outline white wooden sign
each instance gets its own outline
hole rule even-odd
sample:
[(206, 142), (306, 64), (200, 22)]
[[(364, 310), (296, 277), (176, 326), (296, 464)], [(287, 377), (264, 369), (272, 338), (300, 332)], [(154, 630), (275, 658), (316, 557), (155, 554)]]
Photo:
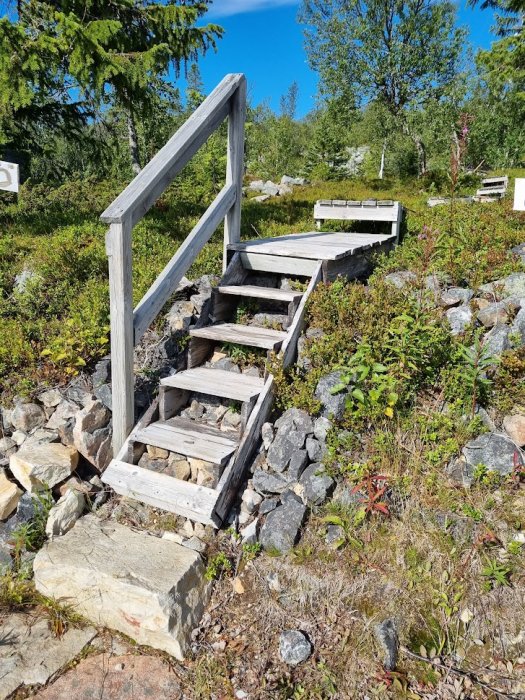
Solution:
[(12, 192), (19, 192), (19, 168), (18, 164), (8, 162), (0, 161), (0, 190)]
[(525, 178), (515, 178), (514, 204), (513, 209), (519, 211), (525, 211)]

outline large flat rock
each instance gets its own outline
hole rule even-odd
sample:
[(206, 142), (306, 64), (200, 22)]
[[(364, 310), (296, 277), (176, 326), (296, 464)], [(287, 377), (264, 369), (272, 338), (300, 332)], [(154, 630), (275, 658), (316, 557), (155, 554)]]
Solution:
[(77, 522), (67, 534), (47, 543), (38, 553), (34, 563), (35, 583), (38, 590), (45, 595), (57, 598), (66, 598), (82, 614), (94, 623), (120, 631), (138, 642), (165, 651), (182, 661), (192, 631), (200, 621), (210, 588), (204, 578), (205, 567), (199, 554), (168, 540), (136, 532), (115, 522), (103, 522), (93, 515), (88, 515)]
[(13, 614), (4, 619), (0, 627), (0, 636), (2, 640), (0, 647), (0, 700), (4, 700), (22, 686), (45, 684), (49, 678), (79, 654), (82, 650), (96, 635), (96, 630), (91, 627), (80, 629), (72, 628), (59, 638), (53, 636), (49, 628), (48, 620), (43, 616), (34, 616), (26, 614)]
[(35, 700), (155, 700), (180, 700), (182, 693), (177, 678), (166, 662), (157, 657), (138, 655), (109, 656), (103, 653), (86, 659), (60, 677), (56, 682), (34, 695)]

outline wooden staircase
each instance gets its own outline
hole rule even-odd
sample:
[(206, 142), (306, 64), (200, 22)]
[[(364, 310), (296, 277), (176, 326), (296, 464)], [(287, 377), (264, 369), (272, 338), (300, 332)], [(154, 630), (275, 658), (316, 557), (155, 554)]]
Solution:
[[(261, 377), (210, 366), (208, 360), (218, 345), (229, 344), (266, 350), (268, 357), (275, 352), (287, 365), (292, 361), (304, 316), (306, 300), (321, 277), (320, 262), (306, 292), (242, 283), (253, 271), (244, 268), (240, 254), (235, 253), (220, 283), (212, 292), (210, 308), (189, 331), (188, 369), (160, 380), (158, 400), (131, 433), (117, 456), (103, 473), (103, 480), (118, 493), (210, 525), (219, 526), (226, 516), (250, 458), (258, 444), (261, 426), (267, 418), (271, 407), (273, 390), (273, 377), (267, 373)], [(148, 445), (191, 459), (198, 459), (215, 466), (221, 476), (215, 489), (142, 468), (136, 464)], [(220, 429), (180, 415), (194, 398), (210, 396), (240, 403), (240, 429)], [(266, 312), (287, 309), (287, 331), (230, 322), (229, 318), (235, 315), (239, 302), (248, 296), (256, 306), (263, 304)], [(277, 285), (284, 274), (273, 275)]]
[[(100, 218), (110, 226), (105, 240), (109, 264), (113, 425), (113, 459), (103, 475), (103, 481), (120, 494), (216, 527), (227, 517), (259, 440), (261, 428), (272, 406), (274, 378), (264, 370), (264, 376), (253, 376), (227, 371), (208, 362), (215, 348), (224, 344), (253, 348), (277, 355), (284, 368), (294, 361), (309, 296), (320, 280), (329, 281), (340, 275), (356, 278), (369, 270), (370, 253), (391, 248), (397, 239), (397, 229), (388, 234), (330, 233), (309, 232), (240, 242), (246, 96), (246, 82), (243, 74), (228, 74), (167, 143), (105, 211)], [(206, 140), (227, 118), (228, 124), (227, 168), (224, 186), (135, 308), (133, 309), (132, 230)], [(135, 425), (133, 348), (176, 291), (183, 276), (222, 222), (224, 226), (223, 276), (195, 326), (190, 329), (186, 370), (161, 380), (157, 399)], [(149, 446), (212, 466), (213, 486), (195, 483), (137, 464)], [(221, 429), (203, 423), (186, 409), (193, 395), (241, 403), (238, 426)], [(235, 322), (239, 301), (247, 298), (255, 305), (276, 305), (283, 309), (281, 329)], [(281, 287), (283, 277), (309, 281), (304, 292)], [(261, 272), (271, 276), (273, 283), (268, 286), (261, 284)]]

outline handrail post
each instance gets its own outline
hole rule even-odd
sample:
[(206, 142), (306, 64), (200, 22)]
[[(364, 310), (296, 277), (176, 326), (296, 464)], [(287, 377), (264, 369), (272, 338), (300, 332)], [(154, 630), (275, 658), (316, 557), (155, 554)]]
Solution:
[(240, 241), (242, 189), (244, 170), (244, 135), (246, 112), (246, 80), (244, 75), (235, 92), (230, 99), (230, 109), (228, 123), (228, 138), (226, 184), (234, 184), (237, 189), (235, 203), (225, 217), (224, 232), (223, 267), (223, 272), (227, 266), (227, 245)]
[(110, 297), (112, 401), (113, 417), (113, 452), (115, 457), (131, 431), (134, 421), (134, 386), (133, 363), (134, 338), (133, 323), (131, 223), (130, 218), (126, 218), (122, 223), (111, 223), (106, 240), (106, 251), (108, 256)]

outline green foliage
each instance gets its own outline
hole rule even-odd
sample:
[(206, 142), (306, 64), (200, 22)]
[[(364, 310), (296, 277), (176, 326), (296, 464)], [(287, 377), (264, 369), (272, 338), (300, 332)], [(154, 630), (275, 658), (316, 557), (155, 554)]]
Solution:
[(163, 88), (171, 67), (178, 74), (182, 63), (196, 58), (215, 46), (223, 31), (216, 25), (196, 26), (209, 7), (206, 0), (185, 5), (116, 0), (112, 3), (92, 2), (87, 9), (84, 2), (47, 3), (23, 0), (17, 4), (17, 13), (13, 18), (7, 16), (0, 20), (0, 45), (2, 49), (0, 63), (0, 143), (13, 139), (10, 123), (18, 121), (28, 109), (34, 120), (43, 122), (49, 111), (81, 114), (79, 106), (73, 103), (70, 96), (74, 88), (87, 105), (101, 107), (109, 103), (125, 111), (130, 137), (130, 151), (134, 167), (139, 167), (139, 154), (136, 139), (136, 114), (146, 115), (155, 102), (157, 90)]
[(370, 421), (383, 414), (390, 418), (394, 416), (394, 408), (398, 401), (399, 395), (395, 390), (397, 386), (395, 378), (389, 374), (386, 366), (373, 360), (371, 347), (367, 344), (361, 344), (350, 360), (349, 364), (344, 368), (344, 372), (341, 376), (341, 382), (333, 388), (333, 394), (347, 388), (348, 394), (346, 404), (351, 413), (357, 416), (366, 416)]
[(499, 586), (506, 587), (510, 585), (510, 576), (513, 570), (511, 565), (501, 563), (494, 559), (486, 558), (486, 564), (483, 568), (481, 574), (485, 581), (485, 588), (488, 590)]
[(477, 331), (474, 335), (474, 341), (472, 347), (459, 342), (455, 345), (452, 365), (444, 370), (445, 393), (449, 400), (460, 399), (469, 411), (470, 417), (474, 418), (478, 403), (484, 404), (487, 399), (488, 393), (493, 383), (486, 373), (498, 364), (498, 358), (491, 356), (482, 341), (481, 333)]
[(22, 552), (25, 550), (33, 552), (39, 550), (44, 543), (46, 538), (45, 529), (49, 512), (54, 504), (54, 500), (51, 491), (48, 490), (36, 493), (33, 497), (34, 509), (34, 516), (29, 522), (21, 524), (12, 532), (11, 539), (14, 545), (15, 559), (15, 564), (18, 566)]
[[(304, 0), (299, 18), (306, 26), (306, 50), (310, 66), (319, 74), (322, 92), (333, 98), (344, 98), (352, 107), (374, 102), (382, 106), (396, 126), (396, 132), (409, 135), (414, 144), (419, 163), (419, 175), (426, 172), (426, 151), (418, 118), (418, 112), (432, 100), (439, 102), (450, 95), (458, 77), (460, 59), (465, 32), (455, 26), (455, 10), (449, 2), (420, 3), (414, 0), (407, 0), (403, 2), (378, 0), (345, 3), (340, 0)], [(379, 119), (383, 126), (379, 131), (383, 149), (388, 145), (388, 121)]]
[(211, 581), (217, 579), (221, 576), (230, 573), (232, 569), (232, 565), (231, 562), (224, 552), (220, 551), (209, 560), (206, 568), (205, 575), (206, 580)]

